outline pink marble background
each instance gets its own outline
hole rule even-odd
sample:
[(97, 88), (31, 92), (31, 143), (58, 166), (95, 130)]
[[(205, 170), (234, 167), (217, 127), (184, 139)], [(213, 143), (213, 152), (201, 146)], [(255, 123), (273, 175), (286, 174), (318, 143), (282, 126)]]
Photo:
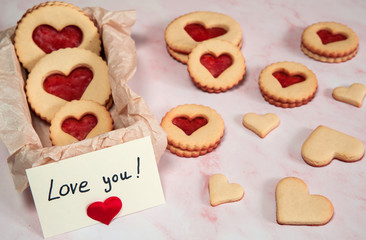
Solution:
[[(366, 167), (365, 158), (355, 163), (345, 163), (336, 160), (326, 167), (316, 168), (309, 166), (302, 160), (300, 152), (303, 143), (313, 129), (322, 124), (353, 136), (366, 143), (366, 106), (358, 108), (334, 100), (331, 95), (333, 88), (340, 86), (348, 86), (356, 82), (366, 84), (366, 23), (365, 18), (366, 2), (362, 0), (289, 1), (283, 0), (276, 1), (272, 0), (244, 1), (235, 0), (197, 1), (130, 0), (120, 1), (83, 0), (71, 2), (80, 7), (91, 6), (100, 6), (110, 10), (137, 9), (137, 20), (131, 34), (137, 44), (138, 70), (130, 82), (131, 88), (143, 97), (159, 121), (172, 108), (178, 105), (188, 103), (202, 104), (215, 109), (224, 118), (226, 129), (221, 145), (211, 153), (197, 158), (180, 158), (167, 151), (158, 165), (167, 204), (155, 208), (114, 220), (110, 226), (99, 224), (49, 239), (258, 239), (366, 239)], [(229, 15), (238, 21), (243, 31), (243, 54), (246, 60), (247, 72), (244, 81), (232, 90), (219, 94), (210, 94), (197, 89), (190, 79), (185, 65), (179, 63), (170, 57), (165, 48), (164, 29), (176, 17), (195, 10), (204, 10), (221, 12)], [(277, 61), (294, 61), (304, 64), (318, 76), (319, 87), (315, 99), (307, 105), (293, 109), (277, 108), (267, 103), (261, 95), (257, 84), (260, 71), (266, 66)], [(278, 180), (290, 176), (299, 177), (307, 183), (311, 194), (325, 195), (334, 205), (335, 213), (328, 225), (315, 227), (301, 226), (284, 226), (276, 224), (275, 189)], [(19, 194), (15, 191), (6, 163), (8, 154), (4, 145), (0, 143), (0, 228), (2, 239), (42, 239), (41, 229), (30, 191)], [(358, 35), (360, 42), (359, 52), (354, 59), (344, 63), (336, 64), (321, 63), (307, 57), (300, 50), (301, 32), (309, 25), (320, 21), (336, 21), (350, 26)], [(239, 202), (210, 207), (207, 186), (209, 176), (216, 173), (224, 173), (230, 181), (241, 184), (245, 192), (244, 198)], [(241, 125), (243, 115), (248, 112), (265, 113), (269, 112), (276, 113), (281, 119), (280, 125), (263, 140)], [(14, 26), (24, 12), (41, 1), (27, 0), (2, 1), (0, 20), (0, 30)]]

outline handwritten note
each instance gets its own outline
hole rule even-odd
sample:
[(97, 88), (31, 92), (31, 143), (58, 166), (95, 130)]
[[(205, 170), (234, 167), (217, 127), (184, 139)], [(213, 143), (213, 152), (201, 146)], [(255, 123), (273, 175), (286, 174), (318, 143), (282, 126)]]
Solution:
[(87, 216), (86, 209), (91, 203), (104, 200), (111, 196), (116, 196), (121, 199), (123, 206), (115, 218), (133, 213), (165, 203), (165, 199), (162, 189), (155, 158), (150, 138), (146, 137), (119, 145), (71, 158), (58, 162), (30, 169), (26, 171), (42, 228), (43, 233), (45, 238), (99, 223)]

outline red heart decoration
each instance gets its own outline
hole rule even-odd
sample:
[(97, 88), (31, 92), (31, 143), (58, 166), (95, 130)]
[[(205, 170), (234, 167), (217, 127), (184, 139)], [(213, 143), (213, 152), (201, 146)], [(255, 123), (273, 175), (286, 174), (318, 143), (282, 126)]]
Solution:
[(86, 138), (86, 137), (93, 128), (97, 125), (98, 121), (96, 117), (94, 115), (90, 114), (86, 114), (79, 120), (78, 120), (74, 118), (68, 118), (64, 120), (61, 126), (61, 129), (65, 132), (71, 135), (80, 141)]
[(227, 54), (223, 54), (218, 57), (216, 57), (210, 54), (205, 54), (201, 56), (200, 61), (203, 66), (205, 66), (212, 75), (212, 76), (216, 78), (224, 71), (229, 67), (231, 66), (233, 61), (232, 60), (231, 56)]
[(283, 71), (277, 71), (272, 74), (279, 82), (283, 88), (285, 88), (292, 85), (300, 82), (305, 81), (305, 78), (303, 76), (299, 75), (289, 75), (287, 72)]
[(334, 42), (346, 40), (347, 38), (347, 37), (341, 34), (333, 34), (329, 31), (324, 29), (323, 30), (319, 30), (317, 33), (321, 40), (324, 45), (327, 44)]
[(61, 74), (53, 74), (47, 77), (43, 83), (44, 90), (49, 93), (56, 96), (68, 101), (76, 100), (80, 100), (84, 92), (92, 80), (93, 78), (93, 72), (89, 68), (85, 67), (78, 67), (71, 72), (68, 76)]
[(82, 43), (83, 34), (81, 30), (76, 26), (72, 25), (64, 27), (61, 31), (57, 31), (56, 29), (51, 26), (47, 25), (40, 25), (33, 30), (32, 36), (33, 40), (37, 46), (43, 50), (47, 54), (59, 49), (64, 48), (68, 48), (77, 47)]
[(118, 197), (114, 196), (108, 198), (103, 202), (98, 201), (93, 203), (88, 206), (87, 211), (87, 215), (91, 218), (104, 224), (109, 225), (112, 220), (120, 211), (122, 207), (122, 202)]
[(203, 25), (199, 24), (187, 24), (184, 29), (191, 37), (193, 39), (198, 42), (204, 41), (206, 40), (220, 36), (226, 33), (227, 32), (225, 29), (217, 27), (211, 28), (205, 28)]
[(186, 118), (188, 117), (177, 117), (172, 120), (172, 123), (184, 131), (186, 135), (190, 136), (190, 135), (198, 129), (202, 127), (208, 123), (207, 119), (203, 117), (198, 117), (191, 119)]

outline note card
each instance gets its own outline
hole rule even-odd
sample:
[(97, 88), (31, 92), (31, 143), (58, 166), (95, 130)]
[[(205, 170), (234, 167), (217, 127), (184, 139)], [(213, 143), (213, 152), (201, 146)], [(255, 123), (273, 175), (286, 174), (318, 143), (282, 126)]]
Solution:
[(45, 238), (99, 223), (112, 224), (116, 218), (163, 204), (165, 200), (162, 188), (150, 137), (143, 138), (85, 154), (53, 163), (29, 169), (26, 171), (35, 204), (43, 232)]

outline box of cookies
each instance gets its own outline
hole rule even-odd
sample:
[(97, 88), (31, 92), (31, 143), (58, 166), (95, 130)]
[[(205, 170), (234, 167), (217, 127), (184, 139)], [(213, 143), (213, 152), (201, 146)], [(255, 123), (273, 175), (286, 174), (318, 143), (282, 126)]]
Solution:
[(144, 99), (130, 89), (127, 83), (135, 73), (137, 60), (135, 43), (131, 36), (131, 29), (137, 19), (135, 10), (111, 12), (99, 7), (81, 9), (71, 4), (57, 1), (41, 3), (26, 11), (15, 27), (3, 31), (0, 35), (1, 72), (6, 74), (7, 82), (2, 87), (0, 98), (0, 113), (5, 121), (1, 125), (0, 133), (2, 141), (9, 151), (8, 164), (17, 190), (22, 193), (28, 186), (26, 169), (58, 161), (144, 137), (150, 136), (157, 162), (166, 148), (166, 135), (158, 122), (150, 111)]

